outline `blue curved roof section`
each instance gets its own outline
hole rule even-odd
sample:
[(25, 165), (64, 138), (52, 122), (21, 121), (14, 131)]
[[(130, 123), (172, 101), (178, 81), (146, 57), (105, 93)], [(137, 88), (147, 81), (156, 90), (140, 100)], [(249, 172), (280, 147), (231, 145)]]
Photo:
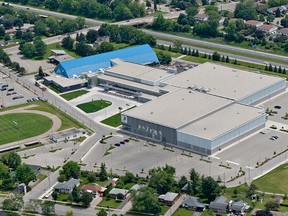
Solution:
[(55, 69), (55, 72), (68, 78), (71, 78), (76, 75), (77, 76), (81, 75), (82, 73), (90, 71), (95, 72), (102, 68), (107, 68), (111, 66), (110, 59), (118, 58), (124, 61), (145, 65), (146, 64), (155, 63), (159, 63), (157, 56), (153, 49), (147, 44), (141, 45), (122, 49), (109, 52), (90, 56), (61, 62)]

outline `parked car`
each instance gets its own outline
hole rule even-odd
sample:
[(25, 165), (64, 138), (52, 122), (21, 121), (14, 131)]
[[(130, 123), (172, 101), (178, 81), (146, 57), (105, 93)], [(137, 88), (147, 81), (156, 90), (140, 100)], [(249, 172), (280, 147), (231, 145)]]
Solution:
[(14, 95), (18, 93), (17, 92), (13, 92), (10, 94)]
[(115, 143), (114, 145), (118, 147), (120, 146), (120, 143)]
[(124, 145), (125, 143), (126, 142), (122, 141), (119, 143)]
[(14, 88), (11, 88), (6, 91), (14, 91)]
[(4, 87), (5, 88), (2, 87), (1, 91), (4, 91), (8, 89)]
[(12, 94), (8, 92), (6, 95), (6, 96), (10, 96)]
[(8, 84), (4, 84), (3, 86), (2, 84), (2, 88), (10, 86)]
[(126, 142), (127, 142), (131, 141), (128, 139), (123, 140)]
[(274, 106), (275, 109), (281, 109), (281, 106), (279, 105)]

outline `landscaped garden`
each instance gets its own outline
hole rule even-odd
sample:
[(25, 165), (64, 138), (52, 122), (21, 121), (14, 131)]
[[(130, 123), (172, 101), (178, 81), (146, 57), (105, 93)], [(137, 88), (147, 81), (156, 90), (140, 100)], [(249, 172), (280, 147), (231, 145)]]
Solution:
[(10, 114), (0, 115), (0, 144), (3, 144), (13, 142), (18, 140), (22, 140), (28, 138), (43, 134), (47, 131), (52, 127), (53, 123), (51, 119), (45, 116), (37, 114), (27, 113), (13, 113), (15, 114)]
[(59, 95), (68, 101), (83, 95), (89, 92), (90, 91), (84, 90), (79, 90), (75, 91)]
[(102, 100), (102, 99), (100, 100), (93, 100), (90, 102), (85, 103), (77, 105), (77, 107), (87, 113), (91, 113), (96, 112), (107, 107), (111, 106), (112, 104), (112, 102), (106, 100)]

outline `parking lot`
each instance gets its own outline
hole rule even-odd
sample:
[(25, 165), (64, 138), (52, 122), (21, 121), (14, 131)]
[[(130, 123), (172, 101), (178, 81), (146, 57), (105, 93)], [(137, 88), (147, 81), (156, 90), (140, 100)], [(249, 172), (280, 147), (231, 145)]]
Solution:
[(4, 106), (5, 107), (7, 107), (16, 105), (26, 103), (27, 99), (32, 98), (30, 97), (35, 97), (35, 95), (27, 89), (22, 86), (18, 83), (14, 81), (14, 80), (7, 76), (2, 73), (0, 73), (0, 92), (1, 90), (0, 99), (0, 104)]

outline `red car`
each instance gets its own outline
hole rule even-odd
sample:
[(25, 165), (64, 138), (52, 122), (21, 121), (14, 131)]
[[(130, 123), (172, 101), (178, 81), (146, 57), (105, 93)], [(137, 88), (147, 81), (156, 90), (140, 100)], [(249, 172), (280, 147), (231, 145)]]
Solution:
[(40, 88), (43, 90), (41, 91), (46, 91), (48, 89), (45, 87)]

